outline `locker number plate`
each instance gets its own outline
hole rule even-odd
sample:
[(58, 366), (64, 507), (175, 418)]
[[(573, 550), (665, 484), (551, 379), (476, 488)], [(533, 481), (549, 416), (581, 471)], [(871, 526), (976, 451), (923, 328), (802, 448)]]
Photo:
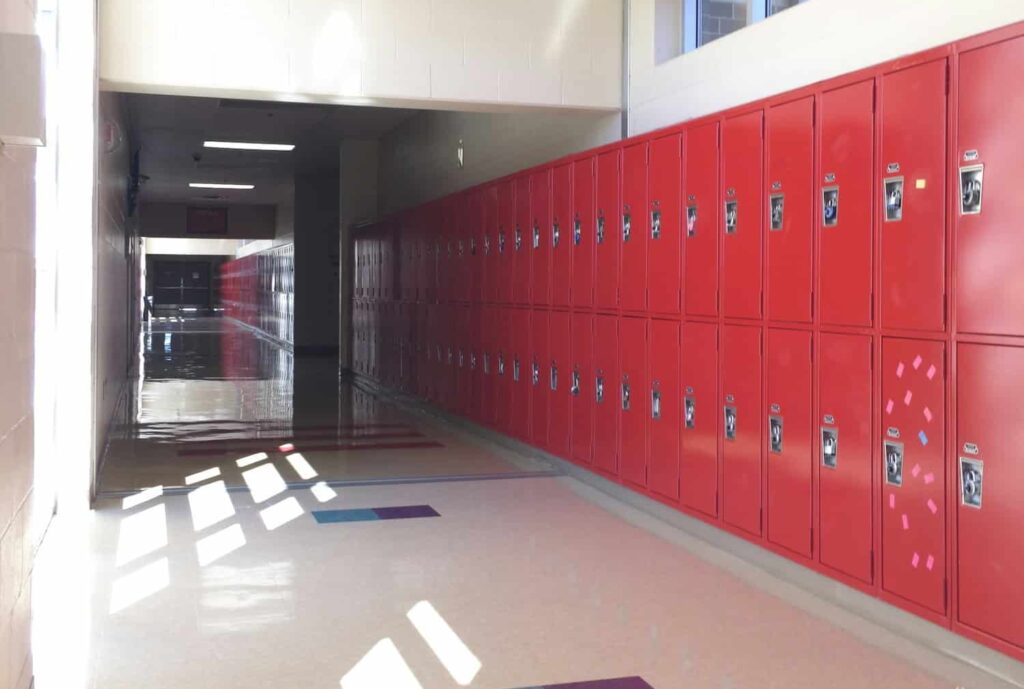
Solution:
[(980, 509), (982, 505), (983, 467), (983, 461), (962, 457), (959, 459), (961, 483), (962, 502), (964, 506)]
[(821, 427), (821, 449), (822, 465), (827, 468), (833, 469), (837, 469), (838, 437), (838, 429), (833, 427)]
[(886, 477), (886, 483), (895, 486), (901, 486), (902, 484), (904, 457), (904, 447), (903, 443), (891, 441), (884, 441), (884, 448), (885, 465)]

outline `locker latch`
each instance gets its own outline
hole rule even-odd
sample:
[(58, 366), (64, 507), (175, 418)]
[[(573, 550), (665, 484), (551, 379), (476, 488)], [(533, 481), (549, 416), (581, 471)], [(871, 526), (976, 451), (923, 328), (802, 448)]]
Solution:
[(724, 405), (724, 425), (725, 439), (733, 442), (736, 438), (737, 426), (737, 411), (735, 405)]
[(959, 461), (960, 465), (961, 486), (962, 492), (962, 505), (980, 509), (982, 506), (983, 464), (981, 460), (960, 457)]
[(470, 254), (473, 256), (477, 255), (477, 247), (475, 237), (470, 239)]
[(470, 370), (475, 372), (477, 364), (477, 358), (475, 352), (470, 353)]
[(533, 386), (539, 385), (539, 378), (540, 370), (538, 362), (535, 360), (532, 361), (531, 378), (531, 382)]
[(687, 237), (693, 237), (696, 235), (697, 207), (696, 205), (688, 205), (686, 211), (686, 227)]
[(532, 230), (532, 248), (536, 250), (540, 247), (540, 229), (535, 219)]
[(596, 223), (596, 242), (599, 244), (603, 243), (605, 235), (605, 219), (603, 209), (598, 209), (598, 213)]
[(628, 375), (622, 377), (623, 379), (621, 385), (621, 403), (623, 411), (628, 411), (630, 408), (630, 384)]
[(520, 226), (517, 224), (514, 230), (514, 248), (517, 252), (520, 251), (522, 243), (522, 235)]
[(901, 176), (885, 178), (883, 184), (885, 216), (885, 222), (894, 222), (902, 220), (903, 203), (904, 193), (904, 178)]
[(484, 352), (483, 357), (483, 370), (485, 375), (490, 375), (490, 358), (489, 353)]
[(515, 357), (513, 363), (513, 378), (514, 382), (518, 382), (520, 379), (520, 362), (518, 358), (519, 357)]
[(839, 186), (829, 186), (822, 189), (822, 221), (824, 227), (835, 227), (838, 223), (838, 202)]
[(484, 235), (483, 241), (484, 247), (484, 255), (487, 256), (489, 255), (491, 246), (489, 238), (489, 235)]
[(498, 374), (500, 376), (504, 376), (505, 372), (505, 362), (502, 351), (497, 354)]
[(574, 367), (574, 368), (571, 374), (571, 381), (570, 394), (573, 396), (578, 396), (580, 393), (580, 385), (581, 381), (579, 372), (578, 367)]
[(737, 230), (738, 202), (735, 200), (725, 201), (725, 234), (735, 234)]
[(890, 485), (901, 486), (902, 482), (904, 458), (904, 447), (903, 443), (892, 441), (884, 441), (884, 448), (885, 465), (886, 477), (886, 483)]
[(602, 374), (598, 374), (595, 379), (595, 399), (597, 403), (603, 403), (604, 383), (604, 379)]
[(581, 220), (578, 213), (574, 215), (573, 228), (573, 244), (577, 246), (581, 244), (582, 240), (582, 229)]
[(458, 367), (463, 369), (464, 365), (464, 353), (462, 349), (460, 349), (459, 348), (457, 358), (458, 356)]
[(966, 166), (959, 169), (961, 192), (961, 215), (967, 215), (981, 214), (982, 188), (984, 165), (979, 165)]
[(506, 240), (505, 239), (505, 234), (504, 230), (500, 230), (498, 236), (498, 246), (499, 254), (503, 254), (505, 249)]
[(559, 244), (560, 236), (560, 228), (559, 224), (556, 219), (552, 225), (552, 247), (557, 248)]
[(783, 418), (778, 415), (769, 415), (769, 426), (770, 452), (780, 455), (783, 451)]
[(558, 385), (558, 370), (556, 362), (552, 361), (550, 369), (550, 389), (553, 391), (557, 391)]
[(459, 241), (458, 239), (458, 256), (460, 259), (464, 257), (464, 241), (460, 239)]
[(631, 235), (631, 212), (630, 207), (627, 203), (624, 207), (622, 217), (622, 238), (623, 242), (628, 242)]
[(651, 213), (651, 238), (655, 240), (660, 239), (661, 227), (661, 218), (660, 201), (655, 200), (653, 203), (653, 207)]
[(685, 427), (689, 429), (695, 428), (695, 399), (691, 396), (686, 396), (684, 399), (684, 419)]
[(661, 410), (660, 406), (661, 400), (661, 393), (656, 380), (651, 392), (651, 418), (658, 421), (661, 417)]
[(453, 362), (453, 350), (451, 346), (447, 346), (447, 364), (452, 366)]
[(827, 468), (833, 469), (837, 469), (838, 445), (838, 429), (834, 427), (821, 427), (821, 449), (822, 465)]
[(452, 258), (453, 254), (452, 244), (451, 240), (447, 240), (447, 255), (449, 259)]
[(784, 217), (784, 194), (779, 193), (770, 195), (770, 231), (779, 231), (783, 229)]

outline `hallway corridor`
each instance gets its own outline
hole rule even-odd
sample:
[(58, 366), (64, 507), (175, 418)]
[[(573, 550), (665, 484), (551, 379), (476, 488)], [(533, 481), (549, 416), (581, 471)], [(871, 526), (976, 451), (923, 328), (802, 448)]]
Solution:
[[(502, 689), (561, 686), (619, 689), (706, 687), (949, 687), (953, 684), (919, 669), (930, 657), (895, 641), (901, 659), (861, 640), (886, 645), (889, 635), (747, 567), (741, 578), (727, 571), (730, 557), (553, 469), (546, 462), (517, 454), (423, 412), (407, 410), (350, 384), (336, 385), (331, 361), (302, 361), (229, 320), (157, 320), (144, 334), (144, 376), (139, 385), (136, 421), (116, 433), (102, 471), (100, 496), (83, 557), (94, 576), (89, 630), (90, 686), (98, 689), (245, 688), (439, 689), (456, 686)], [(40, 586), (68, 586), (46, 561)]]

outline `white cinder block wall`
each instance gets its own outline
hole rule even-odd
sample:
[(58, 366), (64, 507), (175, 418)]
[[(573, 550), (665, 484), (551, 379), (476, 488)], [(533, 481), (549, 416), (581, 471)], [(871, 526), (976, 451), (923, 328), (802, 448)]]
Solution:
[[(30, 522), (33, 481), (33, 447), (34, 263), (35, 218), (34, 209), (36, 151), (32, 148), (0, 147), (0, 294), (0, 380), (3, 388), (0, 397), (0, 689), (26, 689), (31, 681), (30, 628), (31, 573), (35, 550)], [(12, 2), (0, 2), (0, 32), (34, 34), (34, 3), (16, 0)]]
[(621, 106), (622, 0), (100, 0), (100, 75), (102, 87), (115, 90), (229, 97), (443, 107), (453, 104), (535, 105), (611, 109)]
[(829, 78), (1024, 19), (1024, 3), (1019, 0), (810, 0), (701, 48), (656, 66), (655, 61), (655, 21), (657, 0), (629, 0), (629, 65), (629, 134), (638, 134)]

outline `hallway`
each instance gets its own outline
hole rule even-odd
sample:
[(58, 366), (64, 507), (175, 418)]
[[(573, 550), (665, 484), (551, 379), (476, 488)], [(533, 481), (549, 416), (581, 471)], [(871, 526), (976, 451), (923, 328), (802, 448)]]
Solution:
[(884, 644), (889, 635), (748, 568), (742, 579), (720, 569), (722, 553), (555, 470), (542, 460), (519, 455), (425, 413), (409, 411), (350, 384), (335, 385), (328, 362), (293, 360), (290, 353), (226, 319), (155, 321), (143, 335), (145, 361), (135, 422), (116, 434), (105, 464), (87, 554), (95, 569), (91, 630), (92, 684), (99, 688), (241, 688), (314, 687), (439, 689), (458, 685), (502, 689), (635, 677), (622, 682), (573, 685), (598, 688), (952, 686), (919, 668), (929, 655), (920, 651), (914, 664), (860, 640)]

